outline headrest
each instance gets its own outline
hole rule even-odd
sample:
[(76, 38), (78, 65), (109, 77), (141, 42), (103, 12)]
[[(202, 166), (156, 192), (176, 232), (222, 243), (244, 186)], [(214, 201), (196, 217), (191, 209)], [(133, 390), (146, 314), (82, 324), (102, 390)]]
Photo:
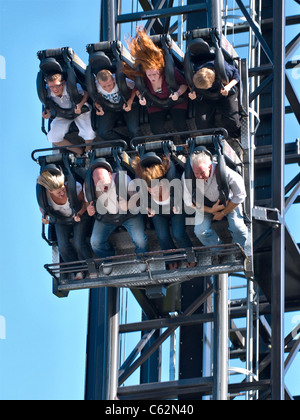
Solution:
[(97, 167), (103, 168), (107, 170), (112, 173), (113, 171), (112, 167), (109, 162), (105, 161), (107, 160), (103, 158), (98, 158), (94, 160), (90, 167), (91, 172), (93, 172)]
[(56, 59), (51, 57), (52, 58), (46, 58), (41, 61), (40, 66), (41, 71), (45, 74), (63, 73), (63, 70), (61, 66), (57, 61)]
[(198, 39), (194, 39), (189, 43), (188, 48), (191, 54), (196, 55), (194, 56), (203, 55), (209, 55), (211, 54), (211, 50), (209, 44), (201, 38), (196, 38)]
[(213, 158), (212, 153), (204, 146), (198, 146), (194, 149), (193, 153), (199, 152), (203, 152), (207, 154), (212, 160)]
[(149, 167), (156, 164), (162, 164), (162, 161), (160, 157), (155, 154), (157, 153), (153, 152), (146, 152), (141, 158), (141, 165), (144, 167)]
[(111, 69), (112, 67), (112, 63), (109, 57), (102, 51), (99, 51), (94, 53), (89, 56), (89, 64), (95, 73), (102, 69)]
[(62, 174), (62, 170), (59, 168), (54, 164), (48, 164), (41, 168), (41, 173), (48, 171), (49, 172), (53, 175), (58, 175), (58, 176)]

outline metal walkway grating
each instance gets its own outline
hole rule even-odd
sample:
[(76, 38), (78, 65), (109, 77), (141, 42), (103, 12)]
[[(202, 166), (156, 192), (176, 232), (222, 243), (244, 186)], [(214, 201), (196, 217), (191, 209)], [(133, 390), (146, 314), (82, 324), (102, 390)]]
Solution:
[[(137, 258), (136, 254), (118, 255), (113, 257), (102, 259), (96, 259), (66, 263), (45, 264), (45, 268), (52, 275), (54, 284), (54, 293), (88, 288), (113, 287), (143, 288), (148, 286), (169, 285), (184, 282), (196, 277), (217, 275), (225, 273), (241, 272), (246, 270), (247, 257), (241, 247), (236, 244), (229, 244), (210, 247), (196, 247), (189, 249), (179, 249), (173, 250), (148, 252)], [(178, 269), (174, 270), (166, 270), (166, 263), (173, 260), (178, 261)], [(84, 280), (74, 280), (74, 274), (81, 270), (85, 275)], [(103, 274), (103, 269), (109, 265), (113, 266), (111, 274), (107, 275)], [(187, 262), (196, 262), (195, 267), (189, 268), (186, 265)], [(145, 271), (141, 272), (140, 266), (144, 264)]]

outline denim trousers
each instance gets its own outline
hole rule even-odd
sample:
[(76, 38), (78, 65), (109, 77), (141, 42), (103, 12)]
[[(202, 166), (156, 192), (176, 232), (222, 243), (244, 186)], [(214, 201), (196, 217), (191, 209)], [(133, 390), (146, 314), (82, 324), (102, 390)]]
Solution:
[[(87, 259), (92, 258), (92, 255), (89, 244), (86, 238), (87, 237), (90, 220), (89, 216), (83, 215), (80, 222), (72, 222), (72, 224), (67, 224), (55, 223), (55, 229), (57, 238), (58, 248), (60, 254), (64, 262), (70, 262), (79, 260), (83, 260)], [(71, 243), (71, 237), (73, 233), (73, 240)]]
[[(93, 251), (97, 257), (102, 258), (113, 256), (116, 252), (109, 242), (109, 238), (112, 233), (117, 229), (118, 225), (100, 221), (96, 219), (91, 237), (91, 244)], [(129, 218), (122, 223), (122, 224), (129, 233), (134, 244), (136, 248), (135, 251), (137, 254), (147, 252), (148, 250), (148, 239), (145, 233), (143, 215), (139, 214)]]
[(238, 94), (238, 89), (234, 94), (220, 99), (216, 101), (214, 101), (204, 98), (200, 101), (196, 100), (195, 103), (195, 121), (196, 125), (199, 130), (211, 128), (215, 127), (215, 117), (217, 111), (220, 114), (221, 118), (221, 126), (225, 128), (228, 132), (231, 137), (239, 137), (241, 128), (240, 119), (239, 109)]
[[(185, 230), (185, 214), (174, 214), (169, 216), (165, 216), (157, 214), (152, 218), (153, 222), (159, 243), (162, 250), (172, 249), (176, 249), (177, 247), (174, 243), (173, 239), (175, 240), (179, 248), (185, 248), (193, 246), (191, 241)], [(172, 230), (172, 236), (170, 235)], [(169, 225), (171, 221), (171, 226)]]
[[(204, 215), (196, 212), (195, 221), (195, 226), (194, 230), (195, 234), (204, 246), (212, 246), (221, 244), (221, 240), (211, 226), (213, 215), (206, 213)], [(239, 206), (226, 216), (229, 226), (229, 230), (231, 233), (233, 239), (233, 243), (238, 243), (244, 249), (246, 241), (247, 240), (248, 230), (244, 222), (244, 219), (241, 210), (240, 206)]]
[[(188, 130), (187, 119), (187, 109), (181, 109), (171, 108), (168, 110), (163, 110), (156, 112), (150, 113), (148, 114), (150, 126), (150, 128), (153, 134), (158, 134), (165, 133), (165, 129), (164, 127), (167, 120), (167, 114), (169, 113), (171, 117), (175, 131), (179, 132), (183, 132)], [(181, 140), (185, 142), (187, 136), (181, 136)]]
[(133, 103), (132, 111), (127, 112), (123, 110), (119, 111), (106, 111), (103, 116), (99, 116), (98, 135), (105, 140), (112, 140), (117, 139), (120, 137), (114, 130), (115, 127), (118, 121), (124, 118), (130, 137), (132, 138), (140, 135), (139, 118), (139, 109)]

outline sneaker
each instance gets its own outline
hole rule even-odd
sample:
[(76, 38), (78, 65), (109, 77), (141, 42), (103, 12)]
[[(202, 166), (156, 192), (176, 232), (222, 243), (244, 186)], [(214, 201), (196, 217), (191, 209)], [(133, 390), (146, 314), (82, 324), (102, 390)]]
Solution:
[(147, 267), (146, 263), (141, 263), (143, 262), (139, 263), (138, 262), (138, 267), (140, 271), (141, 272), (145, 272), (147, 268)]
[(68, 284), (69, 280), (69, 279), (67, 274), (62, 274), (61, 276), (60, 274), (59, 284), (63, 285)]
[(190, 262), (192, 263), (186, 262), (186, 268), (192, 268), (196, 267), (197, 263), (195, 262)]
[(74, 280), (83, 280), (84, 276), (84, 273), (83, 272), (80, 272), (76, 273), (76, 274), (74, 278)]
[(173, 263), (168, 263), (167, 266), (169, 270), (177, 270), (178, 268), (178, 263), (176, 261)]
[(110, 275), (112, 271), (113, 268), (112, 265), (105, 265), (107, 266), (103, 266), (103, 274), (106, 275)]

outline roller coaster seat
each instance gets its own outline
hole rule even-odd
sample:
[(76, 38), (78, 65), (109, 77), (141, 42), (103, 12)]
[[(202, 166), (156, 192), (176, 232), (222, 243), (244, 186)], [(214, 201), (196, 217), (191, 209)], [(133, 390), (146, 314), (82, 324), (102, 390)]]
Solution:
[[(213, 138), (213, 144), (210, 151), (206, 146), (201, 145), (197, 145), (197, 138), (194, 140), (190, 140), (189, 155), (185, 167), (185, 179), (192, 179), (192, 193), (193, 201), (195, 198), (196, 188), (195, 177), (191, 163), (191, 155), (196, 152), (203, 152), (209, 156), (212, 162), (217, 162), (216, 172), (216, 176), (219, 192), (219, 196), (220, 204), (226, 205), (227, 200), (228, 202), (230, 189), (228, 183), (226, 173), (226, 161), (220, 147), (219, 142), (217, 137)], [(211, 208), (214, 203), (209, 202), (205, 197), (205, 205)]]
[[(123, 64), (120, 53), (120, 43), (115, 41), (116, 42), (103, 42), (95, 44), (90, 44), (86, 47), (89, 54), (89, 62), (86, 71), (86, 83), (88, 92), (93, 101), (99, 103), (104, 110), (113, 111), (121, 111), (124, 105), (131, 95), (131, 91), (126, 82), (126, 77), (122, 70)], [(116, 82), (119, 88), (121, 96), (121, 101), (118, 103), (112, 103), (103, 97), (97, 90), (95, 78), (98, 72), (105, 69), (111, 71), (112, 74), (115, 74)]]
[(189, 86), (192, 91), (201, 92), (201, 90), (195, 88), (193, 78), (195, 72), (194, 68), (205, 64), (205, 63), (213, 61), (216, 74), (216, 78), (218, 78), (225, 86), (228, 82), (228, 80), (225, 69), (225, 62), (223, 54), (219, 47), (213, 49), (207, 42), (200, 38), (198, 39), (193, 39), (187, 46), (187, 51), (185, 57), (184, 65), (185, 73), (185, 77)]
[[(164, 53), (165, 65), (165, 77), (168, 87), (169, 91), (172, 93), (178, 90), (179, 86), (176, 80), (175, 73), (175, 67), (179, 71), (183, 70), (183, 53), (179, 54), (179, 47), (175, 48), (175, 44), (169, 35), (158, 35), (154, 36), (149, 36), (155, 44), (162, 48)], [(135, 76), (135, 81), (137, 88), (141, 93), (142, 97), (145, 97), (147, 101), (147, 105), (153, 105), (163, 109), (168, 109), (176, 104), (180, 103), (185, 99), (181, 96), (175, 103), (171, 98), (164, 99), (160, 99), (155, 95), (150, 92), (145, 83), (144, 77)], [(176, 66), (174, 60), (175, 60), (177, 64)], [(180, 59), (182, 56), (182, 60)]]
[[(107, 169), (110, 173), (114, 172), (118, 174), (117, 172), (128, 169), (122, 167), (122, 162), (121, 155), (127, 148), (127, 143), (123, 140), (111, 140), (113, 141), (101, 142), (100, 143), (99, 147), (93, 150), (90, 154), (89, 161), (89, 165), (85, 175), (84, 184), (86, 198), (89, 203), (92, 202), (95, 204), (97, 199), (96, 194), (95, 186), (93, 180), (93, 172), (97, 167), (101, 167)], [(128, 164), (129, 168), (130, 166), (129, 162)]]
[[(41, 157), (39, 158), (39, 162), (41, 166), (40, 173), (47, 171), (54, 175), (59, 175), (64, 172), (65, 178), (65, 182), (67, 193), (68, 198), (73, 214), (75, 214), (79, 211), (81, 207), (81, 203), (78, 199), (76, 187), (76, 178), (71, 169), (67, 156), (63, 155), (61, 162), (57, 163), (47, 163), (47, 156)], [(60, 212), (56, 211), (49, 205), (46, 190), (42, 185), (36, 184), (36, 193), (38, 204), (45, 217), (47, 214), (50, 218), (50, 222), (55, 224), (56, 223), (71, 224), (73, 221), (73, 215), (69, 217), (62, 216)]]
[(141, 165), (144, 167), (148, 167), (157, 164), (162, 164), (162, 161), (160, 157), (154, 152), (146, 152), (141, 158)]
[[(50, 109), (52, 117), (58, 116), (64, 118), (72, 120), (77, 116), (74, 111), (75, 105), (82, 100), (82, 95), (79, 93), (77, 84), (80, 84), (84, 90), (85, 88), (85, 71), (84, 64), (78, 64), (79, 59), (71, 48), (66, 47), (57, 49), (40, 51), (37, 54), (40, 61), (40, 70), (37, 76), (37, 90), (38, 96), (44, 107)], [(56, 73), (61, 73), (66, 83), (67, 91), (70, 96), (71, 102), (74, 104), (72, 108), (63, 108), (58, 105), (48, 96), (47, 85), (45, 77)], [(82, 112), (86, 112), (90, 110), (85, 104), (82, 108)]]
[[(238, 66), (236, 63), (235, 58), (230, 55), (229, 52), (221, 47), (221, 41), (212, 29), (205, 34), (204, 39), (200, 37), (197, 37), (197, 31), (189, 33), (187, 37), (187, 49), (184, 60), (184, 72), (186, 80), (191, 90), (196, 92), (198, 97), (202, 95), (202, 94), (207, 92), (197, 89), (194, 85), (193, 78), (195, 71), (195, 67), (198, 68), (208, 62), (214, 62), (214, 68), (216, 73), (216, 77), (225, 85), (229, 82), (225, 68), (225, 62), (238, 68), (240, 75), (241, 73), (240, 62)], [(242, 117), (247, 116), (247, 112), (243, 103), (243, 86), (242, 77), (236, 87), (232, 88), (232, 92), (235, 92), (238, 88), (239, 112)], [(189, 114), (193, 114), (193, 109)], [(211, 99), (216, 99), (217, 98), (213, 98), (213, 93)]]

